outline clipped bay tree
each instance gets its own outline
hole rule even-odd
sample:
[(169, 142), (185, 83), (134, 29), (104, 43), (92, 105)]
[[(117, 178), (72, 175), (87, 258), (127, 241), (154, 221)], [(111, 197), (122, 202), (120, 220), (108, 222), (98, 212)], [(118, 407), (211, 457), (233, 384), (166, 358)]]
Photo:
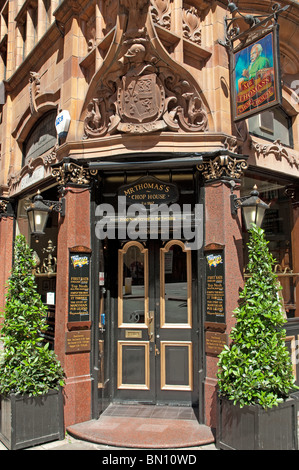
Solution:
[(236, 322), (230, 334), (231, 340), (230, 346), (225, 346), (219, 357), (218, 383), (220, 395), (225, 397), (242, 407), (245, 405), (258, 404), (265, 408), (269, 408), (283, 401), (295, 387), (290, 355), (285, 343), (285, 331), (283, 327), (286, 321), (283, 312), (282, 299), (280, 293), (281, 288), (273, 269), (275, 261), (269, 251), (263, 230), (252, 224), (248, 246), (248, 255), (249, 259), (247, 269), (249, 276), (240, 295), (239, 307), (234, 311)]
[(24, 236), (20, 235), (16, 237), (14, 248), (14, 263), (9, 280), (4, 315), (4, 321), (1, 328), (1, 339), (4, 348), (0, 364), (0, 394), (6, 396), (10, 394), (35, 396), (45, 394), (50, 390), (55, 390), (64, 385), (64, 374), (61, 365), (53, 351), (49, 349), (49, 344), (43, 340), (43, 335), (47, 329), (46, 319), (47, 308), (43, 303), (37, 289), (33, 272), (35, 262), (32, 255), (32, 251), (28, 246)]

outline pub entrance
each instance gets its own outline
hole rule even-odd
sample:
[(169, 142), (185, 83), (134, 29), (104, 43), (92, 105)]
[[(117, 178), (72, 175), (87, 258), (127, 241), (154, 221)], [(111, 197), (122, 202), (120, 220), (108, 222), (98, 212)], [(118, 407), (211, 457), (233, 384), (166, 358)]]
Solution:
[[(153, 237), (151, 233), (139, 239), (119, 237), (116, 229), (116, 236), (100, 241), (100, 275), (104, 279), (100, 297), (99, 366), (99, 408), (103, 410), (110, 402), (193, 406), (197, 408), (202, 399), (203, 359), (202, 331), (200, 318), (201, 310), (201, 300), (198, 270), (199, 266), (200, 250), (189, 249), (188, 242), (183, 236), (178, 237), (176, 232), (171, 230), (167, 239), (160, 232)], [(161, 175), (154, 174), (152, 178), (158, 178), (165, 183), (177, 183), (178, 193), (177, 203), (181, 206), (188, 203), (192, 214), (197, 200), (194, 172), (168, 172)], [(114, 174), (102, 179), (102, 201), (105, 205), (110, 202), (116, 208), (120, 188), (128, 187), (128, 176)], [(130, 176), (133, 182), (146, 181), (143, 175)], [(115, 220), (120, 221), (119, 215), (116, 210)]]
[(198, 397), (194, 368), (197, 363), (197, 335), (194, 328), (192, 293), (192, 261), (191, 250), (187, 249), (183, 240), (168, 240), (170, 241), (152, 240), (143, 242), (127, 241), (121, 244), (118, 249), (118, 304), (115, 312), (117, 329), (115, 340), (116, 374), (114, 398), (118, 400), (130, 400), (154, 404), (176, 402), (181, 404), (192, 405)]

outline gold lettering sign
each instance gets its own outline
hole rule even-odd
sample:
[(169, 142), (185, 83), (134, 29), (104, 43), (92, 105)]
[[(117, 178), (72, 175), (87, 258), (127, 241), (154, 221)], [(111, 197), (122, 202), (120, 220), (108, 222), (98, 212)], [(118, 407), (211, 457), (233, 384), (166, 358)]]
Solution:
[(150, 206), (154, 204), (168, 203), (177, 201), (178, 197), (178, 190), (177, 186), (171, 183), (166, 183), (154, 177), (150, 176), (146, 176), (141, 178), (135, 182), (129, 185), (125, 185), (120, 188), (118, 192), (118, 196), (125, 196), (127, 204), (131, 204), (135, 203), (142, 204), (146, 206)]

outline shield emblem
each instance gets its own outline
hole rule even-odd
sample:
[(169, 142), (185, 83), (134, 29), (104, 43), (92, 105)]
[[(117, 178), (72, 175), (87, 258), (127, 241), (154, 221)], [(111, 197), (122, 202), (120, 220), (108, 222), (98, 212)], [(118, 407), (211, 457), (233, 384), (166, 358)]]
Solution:
[(152, 121), (161, 116), (162, 91), (157, 82), (157, 78), (155, 74), (147, 74), (149, 75), (135, 76), (124, 76), (122, 80), (123, 86), (120, 98), (120, 112), (124, 120), (128, 122), (139, 122), (139, 123)]

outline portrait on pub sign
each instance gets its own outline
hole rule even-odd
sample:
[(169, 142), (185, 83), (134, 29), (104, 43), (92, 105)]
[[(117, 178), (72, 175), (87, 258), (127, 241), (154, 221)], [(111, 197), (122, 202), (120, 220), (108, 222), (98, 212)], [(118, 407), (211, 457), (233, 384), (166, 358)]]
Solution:
[(232, 68), (232, 84), (234, 89), (232, 106), (235, 121), (241, 120), (275, 106), (281, 103), (281, 95), (279, 75), (278, 48), (277, 31), (275, 29), (267, 34), (243, 48), (237, 51), (233, 52), (233, 57), (231, 62)]

